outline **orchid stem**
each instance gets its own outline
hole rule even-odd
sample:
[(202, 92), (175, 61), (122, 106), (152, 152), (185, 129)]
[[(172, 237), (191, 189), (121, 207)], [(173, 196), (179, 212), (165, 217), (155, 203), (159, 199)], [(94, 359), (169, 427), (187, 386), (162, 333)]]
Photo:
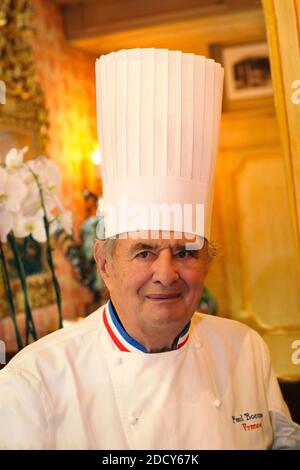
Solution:
[(11, 318), (14, 326), (17, 344), (19, 352), (23, 347), (23, 343), (22, 339), (17, 322), (15, 309), (13, 301), (13, 295), (11, 289), (9, 276), (6, 261), (4, 252), (1, 240), (0, 242), (0, 263), (2, 276), (3, 280), (4, 288)]
[(42, 188), (37, 176), (32, 170), (31, 172), (38, 187), (40, 195), (41, 204), (43, 211), (44, 216), (43, 216), (45, 231), (46, 233), (47, 261), (51, 272), (53, 285), (55, 291), (56, 301), (58, 309), (58, 318), (59, 328), (63, 327), (62, 309), (61, 292), (60, 286), (55, 272), (55, 268), (53, 260), (51, 243), (50, 238), (49, 221), (47, 215)]
[(53, 262), (52, 249), (50, 241), (49, 224), (46, 214), (45, 209), (44, 211), (44, 223), (46, 232), (47, 240), (47, 260), (51, 271), (52, 279), (55, 291), (58, 310), (59, 320), (59, 328), (63, 327), (62, 313), (61, 298), (61, 291), (60, 287), (55, 271), (54, 263)]
[(14, 234), (11, 231), (8, 235), (8, 240), (14, 256), (16, 263), (17, 270), (18, 272), (22, 287), (24, 296), (24, 303), (26, 319), (26, 345), (29, 344), (29, 335), (31, 334), (33, 340), (37, 340), (37, 335), (34, 323), (30, 306), (28, 290), (25, 271), (23, 263), (19, 251)]

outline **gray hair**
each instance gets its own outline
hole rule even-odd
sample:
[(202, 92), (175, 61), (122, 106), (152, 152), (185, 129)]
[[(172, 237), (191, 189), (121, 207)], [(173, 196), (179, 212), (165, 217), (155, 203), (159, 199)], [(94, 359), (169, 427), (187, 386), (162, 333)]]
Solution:
[(110, 261), (112, 259), (116, 248), (117, 242), (118, 239), (115, 237), (111, 238), (106, 238), (103, 243), (102, 250), (103, 248), (103, 255), (105, 259)]

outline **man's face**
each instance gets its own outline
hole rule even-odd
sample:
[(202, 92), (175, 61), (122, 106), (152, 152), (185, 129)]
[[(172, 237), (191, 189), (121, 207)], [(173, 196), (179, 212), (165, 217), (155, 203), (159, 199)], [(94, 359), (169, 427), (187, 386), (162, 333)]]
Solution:
[(105, 273), (101, 273), (110, 292), (111, 299), (125, 328), (129, 332), (137, 337), (139, 332), (170, 330), (180, 332), (191, 318), (197, 307), (201, 294), (208, 265), (207, 246), (200, 243), (196, 249), (187, 249), (196, 238), (192, 240), (184, 237), (177, 239), (172, 232), (167, 240), (163, 238), (164, 234), (160, 233), (159, 239), (146, 239), (141, 231), (141, 238), (118, 239), (112, 259), (106, 263)]

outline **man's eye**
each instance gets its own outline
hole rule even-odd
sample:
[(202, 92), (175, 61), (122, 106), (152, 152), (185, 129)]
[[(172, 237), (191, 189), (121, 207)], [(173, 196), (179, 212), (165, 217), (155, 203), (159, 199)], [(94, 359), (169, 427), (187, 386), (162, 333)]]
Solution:
[(177, 255), (180, 258), (185, 258), (189, 256), (190, 255), (189, 251), (185, 250), (182, 250), (178, 252)]
[(149, 251), (144, 251), (137, 253), (136, 257), (139, 258), (145, 259), (149, 257), (150, 253)]
[(181, 258), (182, 259), (190, 257), (197, 257), (197, 252), (194, 250), (182, 250), (177, 253), (177, 257)]

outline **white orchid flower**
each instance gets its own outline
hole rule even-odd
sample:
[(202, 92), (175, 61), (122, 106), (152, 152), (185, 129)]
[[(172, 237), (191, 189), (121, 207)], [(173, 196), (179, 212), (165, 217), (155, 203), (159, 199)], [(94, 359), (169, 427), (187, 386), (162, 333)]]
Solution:
[(21, 149), (12, 148), (7, 154), (5, 159), (6, 167), (0, 169), (0, 213), (1, 217), (0, 226), (0, 237), (2, 241), (6, 241), (8, 234), (12, 229), (16, 237), (25, 237), (31, 234), (34, 239), (40, 242), (46, 241), (46, 232), (44, 222), (44, 212), (42, 204), (41, 193), (43, 198), (44, 206), (49, 223), (49, 228), (50, 234), (56, 231), (59, 224), (70, 235), (72, 231), (72, 215), (70, 211), (65, 210), (58, 195), (60, 187), (60, 170), (58, 165), (53, 161), (45, 157), (40, 157), (23, 163), (24, 154), (29, 149), (25, 147)]
[(64, 210), (61, 210), (58, 216), (58, 220), (65, 232), (69, 235), (73, 234), (72, 233), (72, 212), (68, 210), (62, 209)]
[(24, 147), (23, 148), (23, 149), (12, 148), (7, 154), (5, 158), (5, 162), (7, 170), (16, 170), (22, 167), (23, 163), (24, 154), (28, 151), (28, 146)]
[[(53, 233), (59, 226), (63, 228), (68, 234), (72, 234), (72, 215), (71, 211), (66, 210), (63, 205), (58, 195), (54, 194), (47, 193), (44, 197), (45, 206), (48, 219), (50, 223), (51, 233)], [(54, 221), (55, 223), (55, 230), (54, 227)]]
[(58, 222), (57, 218), (53, 218), (55, 219), (49, 220), (49, 229), (50, 235), (51, 235), (57, 231), (58, 227)]
[(18, 238), (24, 238), (30, 235), (38, 242), (42, 243), (46, 241), (46, 233), (43, 219), (43, 215), (42, 211), (38, 211), (35, 216), (27, 217), (22, 216), (16, 217), (14, 221), (13, 228), (14, 235)]
[(25, 185), (20, 177), (14, 174), (9, 174), (5, 169), (0, 167), (0, 208), (5, 209), (12, 212), (18, 212), (25, 197), (27, 193), (27, 189)]
[(42, 156), (37, 158), (26, 163), (26, 164), (30, 169), (37, 177), (40, 185), (45, 193), (57, 193), (60, 188), (60, 170), (58, 165), (54, 161)]
[(22, 216), (27, 217), (35, 216), (36, 213), (41, 210), (42, 206), (41, 203), (41, 199), (39, 191), (39, 189), (35, 183), (34, 183), (27, 186), (27, 195), (25, 200), (23, 201), (21, 213), (22, 213)]
[(7, 241), (7, 236), (12, 229), (13, 227), (13, 218), (12, 213), (0, 207), (0, 238), (1, 242), (6, 243)]
[(64, 209), (63, 208), (60, 199), (57, 194), (52, 194), (48, 192), (45, 192), (43, 196), (44, 196), (44, 202), (48, 218), (51, 219), (54, 217), (58, 216), (59, 212)]

